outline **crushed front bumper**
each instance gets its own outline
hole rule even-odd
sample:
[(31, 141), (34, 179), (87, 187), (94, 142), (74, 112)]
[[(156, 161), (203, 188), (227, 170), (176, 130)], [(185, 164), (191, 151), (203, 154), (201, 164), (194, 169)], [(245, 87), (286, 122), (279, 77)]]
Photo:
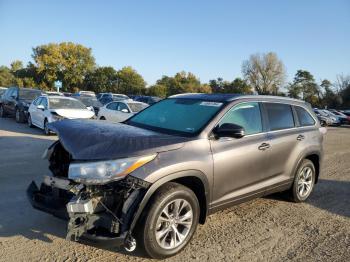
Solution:
[[(90, 196), (87, 192), (86, 188), (75, 189), (82, 184), (71, 183), (69, 179), (60, 179), (49, 177), (45, 177), (44, 181), (39, 188), (34, 181), (30, 184), (27, 190), (27, 195), (30, 202), (34, 208), (53, 215), (64, 220), (68, 220), (67, 233), (66, 239), (75, 241), (82, 240), (86, 240), (90, 242), (101, 244), (105, 246), (119, 246), (123, 245), (131, 234), (130, 226), (140, 203), (149, 185), (145, 182), (131, 177), (126, 181), (123, 182), (123, 186), (117, 185), (114, 191), (106, 192), (104, 187), (98, 188), (94, 188), (94, 193)], [(115, 192), (119, 197), (113, 197)], [(100, 195), (97, 198), (96, 193)]]
[(27, 195), (29, 200), (31, 204), (34, 208), (51, 214), (61, 219), (68, 220), (69, 216), (67, 211), (66, 206), (70, 199), (68, 199), (62, 196), (63, 192), (62, 193), (60, 189), (51, 187), (44, 184), (42, 184), (40, 190), (34, 181), (33, 180), (27, 189)]

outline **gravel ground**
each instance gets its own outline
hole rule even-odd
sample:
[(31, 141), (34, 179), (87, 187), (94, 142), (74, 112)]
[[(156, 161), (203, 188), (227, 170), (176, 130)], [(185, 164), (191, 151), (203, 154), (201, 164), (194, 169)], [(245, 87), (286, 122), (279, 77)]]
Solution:
[[(287, 201), (279, 195), (275, 195), (251, 201), (220, 212), (209, 217), (206, 224), (199, 227), (192, 241), (183, 252), (167, 261), (188, 261), (192, 260), (209, 261), (284, 261), (288, 260), (303, 261), (350, 261), (350, 126), (339, 128), (329, 128), (325, 140), (325, 159), (320, 180), (307, 203), (295, 204)], [(65, 240), (65, 222), (33, 209), (26, 199), (25, 190), (32, 179), (40, 181), (42, 176), (48, 173), (46, 160), (40, 159), (43, 151), (56, 137), (45, 137), (39, 129), (29, 129), (26, 125), (17, 124), (11, 119), (0, 119), (0, 261), (142, 261), (146, 259), (139, 255), (128, 255), (123, 250), (86, 245)]]

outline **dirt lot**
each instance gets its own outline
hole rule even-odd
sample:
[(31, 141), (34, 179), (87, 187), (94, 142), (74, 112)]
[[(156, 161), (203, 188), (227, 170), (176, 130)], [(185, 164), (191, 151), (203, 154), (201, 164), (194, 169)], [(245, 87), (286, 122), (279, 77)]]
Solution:
[[(277, 195), (252, 201), (212, 215), (204, 226), (200, 226), (193, 240), (186, 250), (168, 261), (187, 261), (191, 260), (210, 261), (283, 261), (287, 260), (306, 261), (350, 261), (350, 126), (340, 128), (329, 128), (325, 141), (325, 159), (321, 179), (309, 201), (303, 204), (294, 204)], [(65, 240), (65, 222), (33, 209), (26, 200), (25, 189), (32, 179), (40, 181), (42, 176), (48, 173), (47, 162), (40, 158), (44, 150), (56, 137), (45, 137), (39, 129), (29, 129), (26, 125), (17, 124), (11, 119), (0, 119), (0, 261), (140, 261), (145, 259), (140, 255), (129, 256), (122, 250), (85, 245)]]

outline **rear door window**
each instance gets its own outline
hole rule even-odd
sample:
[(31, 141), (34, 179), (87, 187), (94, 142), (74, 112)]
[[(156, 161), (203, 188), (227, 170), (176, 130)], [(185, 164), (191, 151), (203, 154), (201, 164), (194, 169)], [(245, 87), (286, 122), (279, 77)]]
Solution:
[(297, 106), (293, 107), (295, 108), (299, 122), (301, 126), (311, 126), (315, 124), (315, 120), (313, 118), (304, 108)]
[(235, 124), (243, 127), (246, 135), (256, 134), (262, 132), (262, 124), (259, 103), (255, 102), (249, 102), (245, 103), (242, 103), (235, 106), (227, 112), (218, 125), (220, 126), (223, 124), (228, 123)]
[(129, 113), (129, 110), (127, 106), (123, 103), (119, 103), (118, 108), (117, 110), (120, 111), (124, 110), (124, 109), (128, 111)]
[(112, 103), (108, 104), (106, 108), (110, 110), (117, 110), (118, 103)]
[(271, 131), (280, 130), (291, 128), (295, 126), (292, 109), (290, 105), (278, 103), (264, 103), (265, 107), (268, 117), (269, 126)]

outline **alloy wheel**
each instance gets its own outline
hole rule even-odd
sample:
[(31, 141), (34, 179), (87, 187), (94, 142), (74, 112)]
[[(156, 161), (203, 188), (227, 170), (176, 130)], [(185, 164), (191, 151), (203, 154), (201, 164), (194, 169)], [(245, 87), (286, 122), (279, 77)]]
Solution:
[(155, 234), (157, 242), (159, 246), (165, 249), (173, 249), (177, 247), (183, 243), (190, 231), (193, 224), (193, 211), (191, 206), (189, 202), (184, 199), (175, 199), (165, 206), (165, 207), (159, 215), (155, 229)]
[(307, 166), (303, 168), (299, 174), (297, 186), (297, 191), (300, 197), (304, 198), (305, 197), (310, 194), (311, 191), (313, 186), (313, 170), (308, 166)]

